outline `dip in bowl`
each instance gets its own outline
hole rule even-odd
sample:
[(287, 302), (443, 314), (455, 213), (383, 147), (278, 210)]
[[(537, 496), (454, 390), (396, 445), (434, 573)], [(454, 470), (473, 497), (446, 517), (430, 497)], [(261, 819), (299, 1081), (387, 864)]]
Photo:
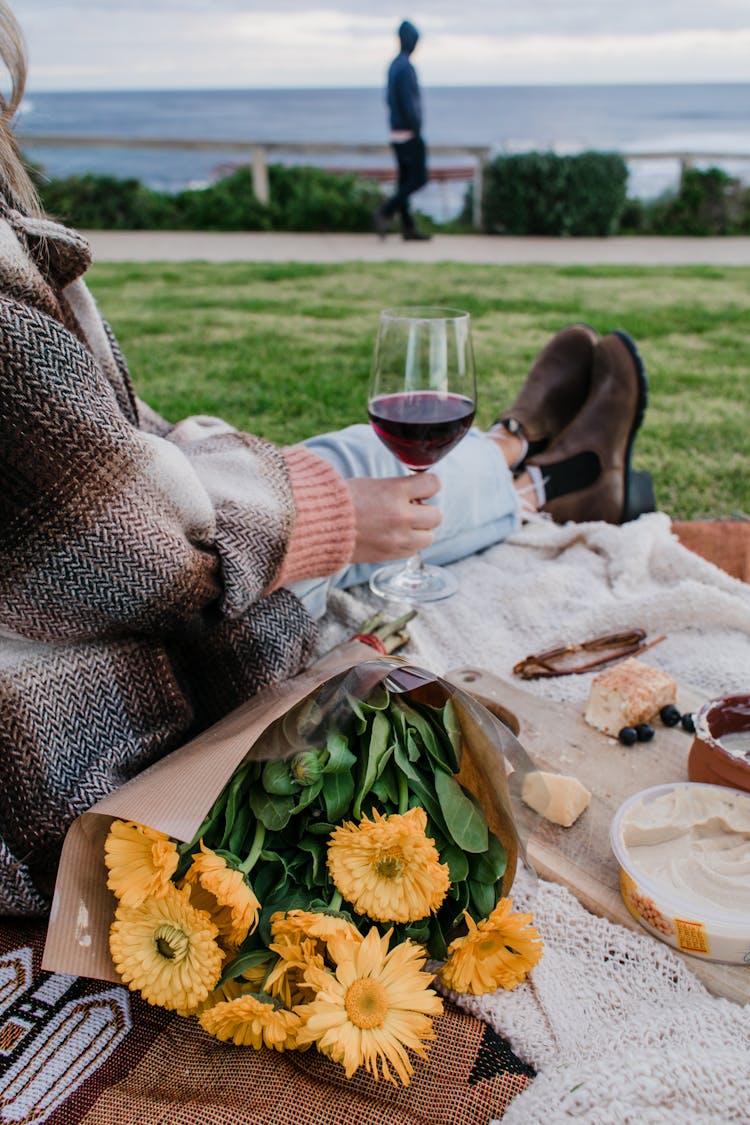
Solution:
[(647, 931), (681, 951), (717, 961), (750, 965), (750, 793), (720, 785), (680, 782), (640, 791), (623, 803), (614, 817), (611, 830), (611, 845), (620, 867), (620, 888), (626, 907)]

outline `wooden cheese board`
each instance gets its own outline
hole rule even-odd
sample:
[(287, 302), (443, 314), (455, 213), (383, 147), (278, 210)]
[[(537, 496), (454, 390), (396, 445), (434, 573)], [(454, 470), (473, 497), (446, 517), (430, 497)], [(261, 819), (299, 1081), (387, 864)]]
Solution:
[[(577, 777), (593, 794), (588, 808), (571, 828), (563, 828), (541, 819), (528, 842), (528, 857), (540, 877), (566, 885), (587, 909), (616, 923), (646, 933), (627, 911), (619, 890), (619, 868), (610, 846), (610, 826), (616, 810), (627, 797), (651, 786), (688, 779), (687, 760), (692, 737), (680, 727), (670, 729), (656, 721), (654, 739), (628, 747), (592, 728), (583, 718), (584, 705), (548, 701), (485, 670), (469, 667), (450, 671), (443, 677), (470, 693), (510, 726), (538, 768)], [(712, 993), (743, 1003), (750, 1001), (750, 966), (730, 965), (675, 951)], [(704, 701), (696, 691), (679, 688), (677, 704), (681, 711), (693, 711)]]

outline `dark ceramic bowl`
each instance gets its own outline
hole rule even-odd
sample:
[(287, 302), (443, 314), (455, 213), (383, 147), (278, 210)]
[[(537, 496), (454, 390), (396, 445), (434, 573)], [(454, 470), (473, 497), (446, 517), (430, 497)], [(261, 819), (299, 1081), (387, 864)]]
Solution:
[(691, 781), (718, 784), (750, 791), (750, 694), (737, 694), (712, 700), (705, 704), (696, 715), (695, 722), (696, 730), (688, 758), (688, 775)]

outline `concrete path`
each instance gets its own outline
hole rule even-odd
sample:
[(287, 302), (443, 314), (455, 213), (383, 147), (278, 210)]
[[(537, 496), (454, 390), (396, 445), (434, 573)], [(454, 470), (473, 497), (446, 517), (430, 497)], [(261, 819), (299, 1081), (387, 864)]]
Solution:
[(87, 232), (96, 261), (123, 261), (296, 262), (320, 263), (400, 261), (434, 263), (444, 261), (485, 264), (606, 265), (701, 265), (750, 266), (750, 237), (702, 238), (617, 237), (611, 238), (525, 238), (473, 235), (439, 235), (427, 242), (404, 242), (395, 234), (382, 241), (374, 235), (232, 232)]

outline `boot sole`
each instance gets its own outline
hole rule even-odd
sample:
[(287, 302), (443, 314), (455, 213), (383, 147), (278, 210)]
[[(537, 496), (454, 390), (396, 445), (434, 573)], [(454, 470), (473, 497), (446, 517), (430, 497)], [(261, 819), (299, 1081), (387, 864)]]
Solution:
[(634, 362), (638, 381), (638, 404), (627, 442), (625, 453), (624, 496), (621, 523), (627, 522), (646, 512), (655, 511), (655, 500), (651, 475), (645, 472), (631, 472), (631, 457), (634, 440), (643, 420), (648, 402), (648, 385), (644, 362), (632, 337), (624, 330), (614, 330), (611, 334), (618, 337), (628, 350)]
[(628, 498), (623, 514), (623, 523), (636, 519), (641, 515), (657, 510), (652, 476), (649, 472), (632, 470), (628, 476), (627, 494)]

